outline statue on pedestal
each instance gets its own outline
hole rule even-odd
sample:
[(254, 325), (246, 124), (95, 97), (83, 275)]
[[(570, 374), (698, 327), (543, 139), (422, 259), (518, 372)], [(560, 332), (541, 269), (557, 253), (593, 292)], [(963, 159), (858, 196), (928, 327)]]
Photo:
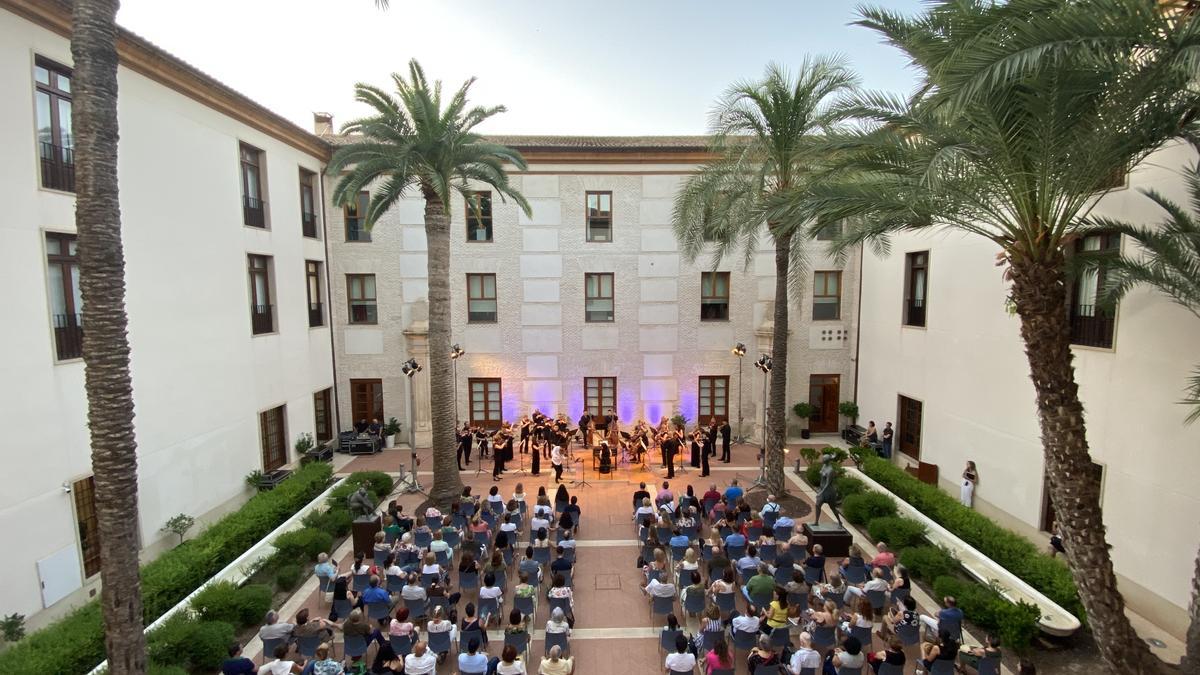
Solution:
[(827, 504), (831, 509), (839, 525), (843, 527), (839, 509), (840, 499), (835, 482), (835, 468), (832, 463), (833, 455), (827, 454), (821, 456), (822, 467), (820, 471), (820, 485), (815, 498), (815, 516), (813, 525), (819, 525), (822, 506)]
[(367, 490), (365, 485), (360, 485), (357, 491), (351, 494), (348, 498), (348, 506), (351, 513), (355, 520), (366, 519), (374, 513), (375, 507)]

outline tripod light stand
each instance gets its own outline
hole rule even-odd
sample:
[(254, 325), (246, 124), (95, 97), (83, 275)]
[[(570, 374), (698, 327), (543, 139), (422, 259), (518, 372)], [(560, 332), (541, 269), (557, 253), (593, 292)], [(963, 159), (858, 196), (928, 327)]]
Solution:
[[(398, 483), (402, 485), (402, 492), (406, 494), (415, 493), (426, 494), (419, 482), (417, 472), (419, 460), (414, 446), (411, 456), (411, 481), (406, 481), (405, 471), (403, 465), (400, 466)], [(423, 366), (414, 358), (411, 358), (402, 364), (402, 373), (411, 380), (415, 375), (423, 370)]]
[(744, 357), (747, 351), (746, 347), (743, 343), (739, 342), (730, 351), (737, 356), (739, 361), (738, 380), (738, 414), (737, 419), (738, 423), (734, 441), (736, 443), (742, 443), (746, 440), (743, 433), (742, 396), (742, 388)]
[(458, 413), (458, 406), (459, 402), (457, 384), (458, 386), (457, 371), (457, 360), (467, 353), (456, 342), (452, 347), (450, 354), (453, 369), (454, 395), (455, 425), (457, 430), (459, 420)]
[(767, 426), (767, 399), (769, 376), (773, 366), (772, 357), (763, 353), (755, 363), (755, 367), (763, 373), (763, 418), (762, 435), (760, 447), (760, 474), (751, 487), (767, 486), (765, 467)]

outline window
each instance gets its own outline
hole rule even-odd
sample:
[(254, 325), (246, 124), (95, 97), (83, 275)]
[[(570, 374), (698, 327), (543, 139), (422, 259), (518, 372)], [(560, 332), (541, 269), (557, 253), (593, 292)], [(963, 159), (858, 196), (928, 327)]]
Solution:
[(260, 413), (260, 429), (263, 471), (269, 472), (279, 468), (287, 462), (287, 436), (285, 422), (285, 412), (286, 406), (280, 406)]
[(384, 421), (383, 388), (381, 379), (351, 379), (350, 383), (351, 387), (351, 398), (353, 422), (357, 424), (363, 422), (369, 423), (373, 420)]
[(612, 191), (598, 192), (588, 191), (586, 195), (586, 242), (611, 242), (613, 233), (612, 228)]
[[(1080, 272), (1072, 287), (1069, 319), (1071, 344), (1112, 349), (1115, 325), (1115, 310), (1098, 305), (1098, 297), (1103, 291), (1106, 281), (1106, 270), (1102, 264), (1098, 267), (1091, 267)], [(1116, 233), (1095, 233), (1076, 241), (1075, 250), (1076, 254), (1120, 251), (1120, 235)]]
[(493, 242), (492, 199), (490, 191), (478, 191), (474, 193), (477, 201), (466, 200), (466, 218), (467, 242)]
[(366, 229), (366, 214), (368, 209), (370, 196), (368, 192), (364, 191), (359, 193), (356, 203), (343, 206), (346, 237), (346, 242), (372, 242), (370, 230)]
[(262, 192), (262, 151), (242, 142), (239, 147), (243, 203), (244, 225), (261, 228), (266, 228), (265, 208), (266, 204)]
[(82, 338), (83, 334), (81, 318), (82, 302), (79, 284), (79, 271), (75, 234), (46, 233), (47, 265), (51, 318), (53, 323), (57, 360), (79, 359), (82, 355)]
[(585, 321), (590, 322), (611, 322), (615, 321), (613, 287), (614, 275), (610, 273), (586, 273), (585, 278)]
[(707, 424), (711, 418), (716, 418), (718, 422), (724, 422), (728, 417), (728, 410), (727, 405), (729, 389), (729, 376), (701, 376), (699, 379), (697, 423)]
[(377, 324), (376, 288), (374, 274), (349, 274), (347, 278), (349, 305), (349, 324)]
[(815, 236), (816, 240), (821, 241), (829, 241), (837, 239), (841, 235), (843, 228), (843, 223), (839, 220), (825, 225), (818, 229)]
[(584, 381), (585, 403), (585, 413), (594, 416), (603, 416), (610, 410), (616, 410), (616, 377), (586, 377)]
[(701, 272), (701, 321), (708, 321), (729, 320), (729, 294), (730, 272)]
[(898, 396), (899, 424), (897, 431), (897, 436), (899, 440), (899, 450), (914, 459), (920, 459), (922, 416), (923, 406), (922, 402), (902, 396)]
[(908, 326), (921, 327), (926, 327), (926, 308), (929, 251), (910, 252), (906, 256), (905, 295), (903, 323)]
[(315, 173), (304, 169), (300, 169), (300, 191), (302, 227), (303, 237), (318, 238), (315, 193)]
[(472, 425), (484, 428), (495, 429), (500, 427), (502, 422), (501, 401), (501, 380), (497, 378), (469, 378), (470, 412), (470, 421)]
[(314, 418), (314, 435), (317, 443), (322, 443), (333, 439), (333, 425), (331, 402), (331, 387), (317, 392), (313, 396)]
[(249, 276), (251, 295), (252, 334), (256, 335), (274, 332), (273, 319), (273, 308), (271, 302), (270, 277), (270, 257), (251, 254), (248, 258)]
[(467, 274), (468, 304), (468, 323), (489, 323), (497, 321), (496, 274)]
[(95, 499), (95, 486), (94, 475), (72, 483), (72, 489), (84, 574), (84, 578), (90, 578), (99, 574), (101, 561), (100, 552), (100, 534)]
[(35, 60), (34, 74), (35, 84), (36, 114), (42, 186), (46, 188), (74, 192), (75, 188), (72, 117), (72, 70), (39, 56)]
[(819, 271), (814, 273), (813, 303), (812, 320), (835, 320), (840, 319), (840, 290), (841, 272), (833, 271)]
[(324, 317), (321, 287), (321, 271), (322, 263), (317, 261), (306, 261), (306, 288), (308, 304), (308, 319), (310, 327), (319, 327), (324, 325)]

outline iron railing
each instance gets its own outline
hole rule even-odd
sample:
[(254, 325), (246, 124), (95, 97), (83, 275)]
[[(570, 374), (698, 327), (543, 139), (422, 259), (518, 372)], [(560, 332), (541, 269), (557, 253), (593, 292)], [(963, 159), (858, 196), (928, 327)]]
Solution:
[(78, 358), (82, 357), (82, 346), (83, 332), (81, 314), (57, 314), (53, 315), (54, 330), (57, 355), (58, 360), (65, 360)]
[(926, 308), (923, 298), (911, 298), (906, 301), (906, 306), (905, 325), (923, 327), (926, 325)]
[(315, 213), (304, 212), (302, 215), (302, 234), (307, 237), (316, 238), (317, 236), (317, 230), (316, 217)]
[(265, 202), (254, 197), (244, 196), (243, 201), (244, 224), (248, 226), (261, 228), (265, 228)]
[(73, 152), (73, 148), (60, 146), (47, 142), (41, 142), (41, 157), (42, 185), (46, 188), (71, 192), (75, 192), (75, 170)]
[(323, 303), (309, 303), (309, 327), (318, 327), (323, 326)]
[(1112, 348), (1115, 323), (1112, 313), (1093, 305), (1076, 305), (1071, 308), (1069, 320), (1071, 344), (1103, 348)]
[(266, 305), (251, 305), (252, 330), (255, 335), (273, 332), (273, 306), (268, 304)]

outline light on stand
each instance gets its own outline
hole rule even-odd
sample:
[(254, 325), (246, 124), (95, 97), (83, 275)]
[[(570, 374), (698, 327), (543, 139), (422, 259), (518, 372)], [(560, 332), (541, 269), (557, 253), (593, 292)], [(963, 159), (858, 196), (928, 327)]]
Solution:
[(417, 362), (415, 358), (411, 358), (402, 364), (402, 370), (403, 374), (410, 378), (423, 370), (423, 366)]
[(738, 388), (738, 404), (737, 431), (734, 441), (737, 443), (743, 443), (745, 439), (742, 431), (743, 427), (742, 402), (742, 378), (744, 361), (743, 357), (747, 353), (747, 349), (744, 343), (738, 342), (730, 351), (739, 358)]
[(762, 353), (753, 365), (764, 374), (762, 403), (763, 415), (762, 436), (760, 446), (760, 474), (752, 486), (766, 486), (765, 458), (766, 454), (767, 419), (767, 400), (769, 375), (773, 366), (772, 356)]
[(453, 370), (454, 392), (455, 426), (457, 428), (459, 419), (458, 414), (457, 369), (457, 360), (464, 356), (466, 352), (459, 344), (455, 343), (451, 348), (450, 357), (452, 361)]

